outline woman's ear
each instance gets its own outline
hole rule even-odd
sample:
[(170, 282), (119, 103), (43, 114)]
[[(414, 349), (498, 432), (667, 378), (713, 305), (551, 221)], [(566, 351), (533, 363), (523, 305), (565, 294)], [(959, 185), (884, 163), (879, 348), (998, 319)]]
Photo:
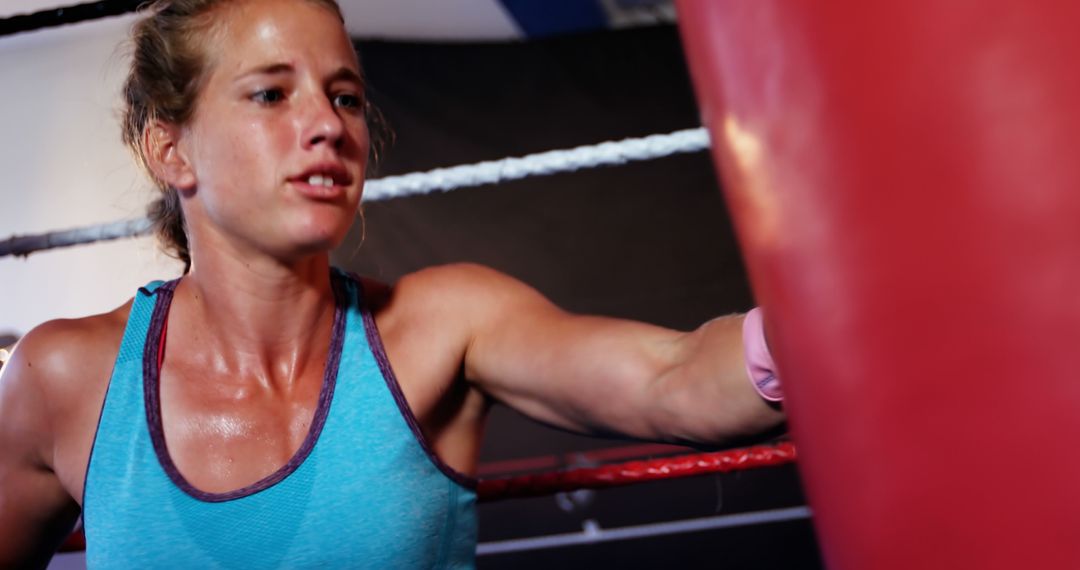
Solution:
[(188, 191), (194, 188), (196, 183), (196, 178), (192, 167), (180, 144), (181, 129), (174, 125), (160, 121), (154, 121), (144, 132), (144, 138), (143, 142), (148, 165), (155, 177), (167, 185), (180, 191)]

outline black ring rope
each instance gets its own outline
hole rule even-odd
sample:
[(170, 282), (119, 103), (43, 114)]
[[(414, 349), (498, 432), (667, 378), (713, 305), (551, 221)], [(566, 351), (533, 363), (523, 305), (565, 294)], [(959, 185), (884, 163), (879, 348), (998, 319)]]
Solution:
[(91, 2), (43, 10), (27, 14), (20, 14), (0, 19), (0, 37), (21, 33), (125, 14), (134, 11), (148, 0), (101, 0), (95, 2)]

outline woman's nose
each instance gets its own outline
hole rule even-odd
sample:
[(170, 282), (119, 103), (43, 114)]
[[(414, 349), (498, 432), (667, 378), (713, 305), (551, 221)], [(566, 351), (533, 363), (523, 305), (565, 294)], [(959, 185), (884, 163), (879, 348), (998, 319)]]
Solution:
[(309, 103), (309, 113), (303, 133), (304, 147), (313, 147), (323, 143), (338, 149), (342, 143), (344, 132), (344, 123), (338, 111), (327, 97), (324, 95), (315, 97)]

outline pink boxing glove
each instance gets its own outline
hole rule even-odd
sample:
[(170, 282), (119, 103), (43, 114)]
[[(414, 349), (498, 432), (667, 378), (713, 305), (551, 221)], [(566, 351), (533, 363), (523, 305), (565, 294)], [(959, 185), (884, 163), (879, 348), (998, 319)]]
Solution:
[(784, 399), (780, 382), (776, 374), (774, 361), (769, 351), (765, 338), (762, 314), (760, 308), (755, 307), (745, 315), (742, 332), (747, 372), (755, 389), (761, 397), (770, 402), (779, 402)]

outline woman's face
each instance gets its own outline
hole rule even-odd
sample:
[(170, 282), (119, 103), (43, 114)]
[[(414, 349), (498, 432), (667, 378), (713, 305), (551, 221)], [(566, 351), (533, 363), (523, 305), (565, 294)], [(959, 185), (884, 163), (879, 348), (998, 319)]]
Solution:
[(264, 252), (279, 258), (293, 258), (327, 250), (341, 243), (353, 220), (361, 195), (370, 141), (364, 118), (365, 95), (356, 54), (338, 17), (326, 8), (300, 0), (245, 0), (220, 9), (217, 29), (205, 37), (209, 74), (199, 94), (194, 117), (181, 131), (178, 147), (189, 163), (193, 184), (185, 191), (185, 212), (193, 247), (204, 243), (218, 249), (223, 243)]

